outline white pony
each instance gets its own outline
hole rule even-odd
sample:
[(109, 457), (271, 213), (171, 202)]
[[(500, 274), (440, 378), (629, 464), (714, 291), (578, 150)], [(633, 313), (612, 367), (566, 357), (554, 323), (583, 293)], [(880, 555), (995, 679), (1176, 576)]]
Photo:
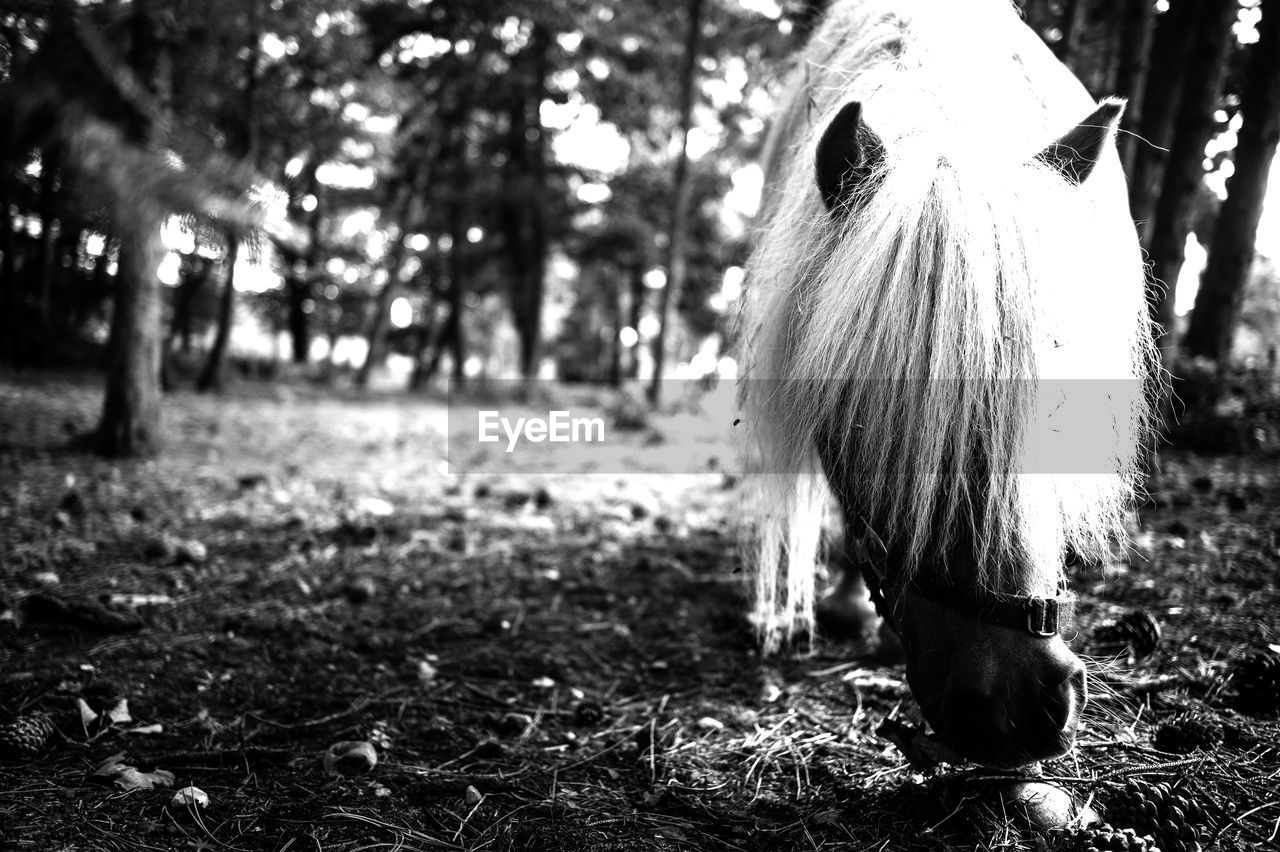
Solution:
[(910, 683), (930, 724), (958, 751), (989, 765), (1019, 765), (1067, 750), (1085, 697), (1083, 667), (1056, 633), (1065, 619), (1062, 565), (1067, 550), (1099, 557), (1117, 535), (1139, 477), (1140, 445), (1151, 425), (1150, 383), (1156, 366), (1144, 298), (1144, 272), (1113, 137), (1123, 103), (1094, 101), (1003, 0), (836, 0), (795, 66), (765, 155), (766, 185), (759, 238), (748, 271), (743, 352), (746, 423), (763, 506), (756, 545), (757, 617), (767, 649), (789, 634), (812, 629), (822, 521), (833, 505), (865, 556), (862, 567), (906, 647)]

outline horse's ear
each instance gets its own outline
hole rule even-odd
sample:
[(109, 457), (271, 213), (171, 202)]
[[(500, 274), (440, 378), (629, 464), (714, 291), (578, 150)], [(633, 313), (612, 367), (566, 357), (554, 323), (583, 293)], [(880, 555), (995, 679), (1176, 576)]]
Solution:
[(860, 102), (851, 102), (843, 106), (825, 130), (817, 148), (815, 162), (817, 185), (826, 206), (833, 213), (845, 211), (868, 180), (877, 164), (883, 157), (883, 148), (879, 138), (862, 120), (862, 111)]
[(1125, 103), (1117, 99), (1104, 99), (1093, 112), (1075, 127), (1042, 151), (1037, 157), (1059, 172), (1071, 183), (1079, 184), (1086, 180), (1101, 156), (1107, 145), (1111, 144)]

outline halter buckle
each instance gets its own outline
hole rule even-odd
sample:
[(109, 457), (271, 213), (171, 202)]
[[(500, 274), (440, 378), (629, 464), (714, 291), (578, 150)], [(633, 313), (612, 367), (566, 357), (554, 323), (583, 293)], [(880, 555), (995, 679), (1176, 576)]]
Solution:
[(1026, 628), (1033, 635), (1043, 638), (1051, 637), (1057, 634), (1059, 625), (1059, 608), (1058, 601), (1032, 595), (1027, 601), (1026, 610)]

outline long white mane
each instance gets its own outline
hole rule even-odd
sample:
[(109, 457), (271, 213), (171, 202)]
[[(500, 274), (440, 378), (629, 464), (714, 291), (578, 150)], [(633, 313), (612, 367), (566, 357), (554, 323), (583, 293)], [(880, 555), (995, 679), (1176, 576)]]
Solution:
[[(795, 630), (810, 629), (821, 525), (833, 500), (814, 449), (819, 432), (849, 465), (846, 481), (833, 484), (889, 520), (876, 534), (903, 547), (906, 573), (946, 571), (937, 558), (964, 528), (978, 555), (978, 583), (1007, 591), (1054, 593), (1066, 548), (1096, 556), (1123, 532), (1123, 513), (1138, 481), (1139, 446), (1150, 425), (1151, 337), (1143, 295), (1145, 272), (1128, 212), (1123, 174), (1112, 146), (1083, 185), (1073, 186), (1034, 156), (1093, 111), (1095, 103), (1002, 0), (837, 0), (795, 67), (766, 155), (766, 194), (759, 237), (748, 271), (743, 351), (745, 420), (760, 488), (756, 615), (768, 647)], [(815, 148), (833, 114), (854, 99), (885, 148), (872, 188), (845, 218), (829, 214), (815, 186)]]

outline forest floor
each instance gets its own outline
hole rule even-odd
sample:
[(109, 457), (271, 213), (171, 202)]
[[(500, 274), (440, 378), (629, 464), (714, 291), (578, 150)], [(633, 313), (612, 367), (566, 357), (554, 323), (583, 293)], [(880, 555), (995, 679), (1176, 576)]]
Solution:
[[(982, 793), (985, 773), (968, 766), (922, 772), (875, 732), (886, 715), (912, 704), (901, 666), (880, 663), (862, 647), (822, 640), (805, 652), (761, 659), (745, 617), (746, 589), (737, 549), (743, 499), (713, 440), (695, 444), (707, 473), (444, 475), (444, 404), (419, 398), (246, 385), (218, 399), (178, 393), (165, 399), (165, 452), (153, 462), (113, 463), (68, 447), (68, 437), (92, 427), (101, 401), (97, 381), (0, 379), (0, 724), (50, 718), (57, 728), (40, 750), (0, 760), (0, 850), (270, 850), (1047, 849), (1059, 841), (1027, 829)], [(1132, 547), (1115, 565), (1072, 569), (1079, 600), (1076, 647), (1086, 649), (1127, 613), (1146, 613), (1162, 628), (1149, 657), (1100, 665), (1076, 752), (1044, 766), (1045, 775), (1123, 826), (1116, 801), (1127, 777), (1167, 782), (1203, 807), (1196, 832), (1204, 849), (1271, 849), (1280, 835), (1280, 728), (1273, 704), (1244, 706), (1237, 661), (1280, 650), (1280, 472), (1271, 458), (1164, 456)], [(371, 744), (378, 764), (365, 774), (329, 775), (327, 749), (348, 740)], [(1193, 749), (1195, 734), (1152, 739), (1193, 710), (1210, 748)], [(637, 448), (659, 445), (674, 421), (658, 417), (626, 438)], [(195, 811), (171, 804), (175, 791), (194, 784), (211, 802)]]

